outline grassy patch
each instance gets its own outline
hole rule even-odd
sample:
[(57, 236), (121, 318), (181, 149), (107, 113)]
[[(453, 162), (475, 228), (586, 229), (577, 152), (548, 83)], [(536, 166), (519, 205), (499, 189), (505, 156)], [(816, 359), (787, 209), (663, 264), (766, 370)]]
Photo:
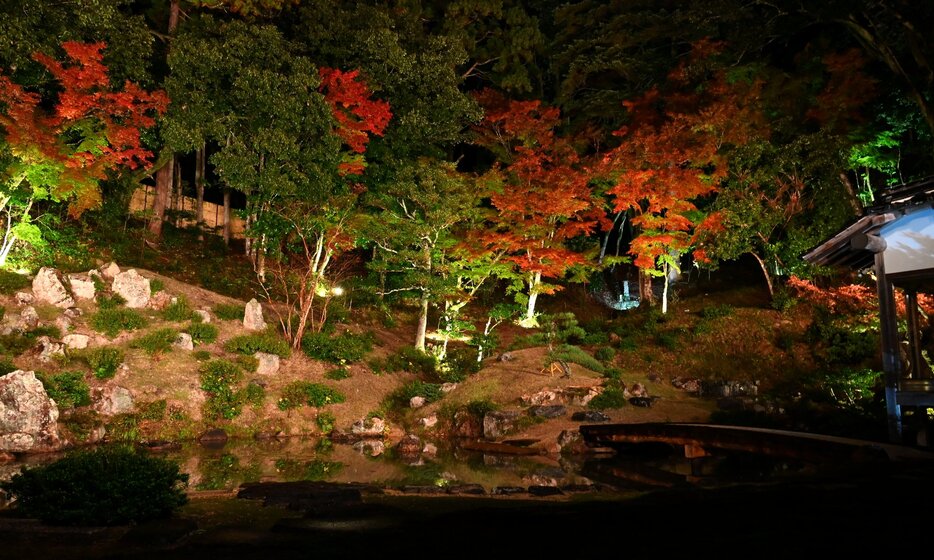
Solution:
[(72, 351), (70, 356), (86, 363), (91, 369), (94, 375), (97, 379), (104, 380), (114, 377), (118, 368), (124, 360), (124, 353), (121, 349), (114, 347), (107, 347), (105, 346), (81, 350)]
[(91, 400), (89, 387), (85, 380), (85, 373), (78, 370), (56, 374), (48, 374), (37, 372), (36, 376), (42, 383), (49, 397), (53, 399), (59, 407), (64, 409), (90, 405)]
[(138, 312), (132, 309), (117, 307), (111, 308), (102, 308), (90, 317), (90, 324), (93, 329), (106, 335), (111, 338), (116, 336), (123, 331), (129, 331), (141, 329), (147, 325), (147, 320)]
[(306, 405), (314, 407), (319, 407), (344, 402), (345, 398), (343, 394), (336, 390), (324, 385), (305, 381), (295, 381), (285, 386), (277, 405), (280, 410), (289, 410)]
[(212, 311), (219, 319), (233, 321), (242, 321), (245, 311), (245, 305), (239, 304), (217, 304), (212, 309)]
[(277, 355), (282, 358), (288, 358), (291, 354), (291, 349), (286, 341), (277, 335), (270, 333), (262, 333), (237, 336), (229, 340), (224, 346), (225, 350), (229, 352), (250, 355), (260, 352), (268, 353)]
[(356, 334), (348, 332), (333, 336), (321, 332), (306, 333), (302, 338), (301, 346), (304, 353), (312, 358), (340, 365), (359, 361), (372, 350), (373, 342), (372, 333)]
[(167, 321), (174, 322), (180, 322), (192, 320), (193, 317), (200, 317), (195, 314), (187, 299), (183, 296), (178, 296), (174, 302), (164, 308), (161, 313), (162, 317)]
[(217, 338), (220, 330), (214, 325), (208, 323), (192, 322), (185, 330), (192, 338), (193, 343), (196, 345), (213, 343)]
[(152, 356), (170, 351), (174, 342), (177, 338), (179, 334), (177, 330), (170, 328), (161, 328), (148, 333), (138, 338), (131, 343), (131, 347), (144, 350), (148, 355)]

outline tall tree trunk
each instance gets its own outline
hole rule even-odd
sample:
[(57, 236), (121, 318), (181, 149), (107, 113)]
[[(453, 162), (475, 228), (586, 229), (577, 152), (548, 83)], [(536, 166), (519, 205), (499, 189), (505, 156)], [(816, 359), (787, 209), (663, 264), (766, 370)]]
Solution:
[(427, 328), (428, 318), (429, 300), (427, 291), (423, 291), (420, 301), (420, 310), (415, 340), (415, 348), (423, 352), (427, 349), (425, 343)]
[(223, 202), (223, 214), (224, 218), (223, 233), (223, 237), (225, 246), (229, 246), (231, 237), (231, 226), (230, 222), (231, 214), (231, 192), (228, 186), (224, 189)]
[(175, 159), (173, 155), (156, 173), (155, 178), (155, 191), (153, 205), (153, 213), (149, 226), (149, 231), (157, 240), (162, 238), (162, 228), (166, 210), (168, 206), (174, 175)]
[(182, 220), (182, 216), (180, 211), (184, 209), (183, 189), (181, 179), (181, 162), (176, 157), (176, 162), (174, 166), (174, 177), (173, 182), (174, 202), (173, 209), (175, 210), (174, 217), (175, 215), (174, 223), (177, 228), (181, 226)]
[[(157, 241), (161, 239), (163, 222), (173, 187), (173, 182), (175, 175), (175, 158), (174, 153), (165, 165), (156, 172), (156, 184), (152, 219), (149, 224), (149, 231)], [(169, 15), (167, 27), (168, 36), (173, 36), (177, 28), (180, 8), (178, 0), (171, 0), (169, 8)]]
[(662, 296), (661, 309), (662, 314), (666, 314), (668, 310), (668, 298), (669, 286), (670, 282), (669, 275), (670, 266), (666, 262), (663, 268), (664, 276), (664, 280)]
[(195, 214), (196, 226), (198, 230), (198, 237), (199, 241), (204, 241), (204, 194), (205, 186), (204, 182), (205, 168), (205, 144), (196, 150), (195, 183), (196, 193)]

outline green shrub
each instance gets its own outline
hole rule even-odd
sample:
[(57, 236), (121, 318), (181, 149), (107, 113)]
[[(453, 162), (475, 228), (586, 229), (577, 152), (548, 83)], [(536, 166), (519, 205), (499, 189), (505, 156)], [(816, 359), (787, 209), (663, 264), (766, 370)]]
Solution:
[(245, 372), (252, 373), (256, 372), (259, 364), (259, 360), (255, 357), (250, 355), (238, 355), (234, 360), (236, 364), (242, 368)]
[(328, 370), (325, 374), (325, 378), (333, 380), (342, 380), (351, 377), (351, 375), (348, 369), (344, 367), (339, 367)]
[(283, 339), (272, 333), (241, 335), (228, 340), (224, 347), (229, 352), (250, 355), (260, 352), (275, 354), (282, 358), (287, 358), (291, 355), (291, 350), (287, 342)]
[(596, 410), (617, 409), (624, 407), (627, 402), (626, 398), (622, 389), (611, 387), (607, 387), (603, 392), (593, 398), (588, 404), (589, 408)]
[(138, 338), (131, 343), (131, 347), (144, 350), (147, 354), (151, 356), (169, 351), (179, 334), (177, 330), (170, 328), (161, 328), (148, 333)]
[(680, 332), (676, 330), (669, 331), (659, 332), (655, 335), (655, 340), (657, 344), (670, 351), (676, 351), (680, 346)]
[(140, 438), (139, 425), (139, 417), (135, 414), (124, 413), (111, 417), (109, 422), (106, 426), (106, 441), (111, 442), (130, 444), (138, 442)]
[(316, 415), (316, 424), (320, 432), (324, 434), (330, 433), (335, 428), (336, 420), (335, 415), (327, 410)]
[(6, 310), (5, 306), (0, 305), (0, 321), (2, 321), (5, 316)]
[(211, 352), (204, 350), (197, 350), (192, 353), (192, 355), (197, 361), (202, 362), (211, 359)]
[(164, 282), (160, 279), (154, 278), (150, 280), (150, 290), (151, 294), (155, 294), (160, 291), (164, 291)]
[(406, 346), (400, 348), (393, 354), (386, 358), (385, 362), (379, 362), (375, 360), (368, 363), (372, 366), (378, 366), (373, 371), (388, 371), (392, 372), (405, 371), (430, 377), (435, 375), (437, 364), (435, 357), (432, 355), (421, 351), (413, 347)]
[(785, 286), (780, 286), (774, 290), (771, 302), (772, 308), (778, 311), (783, 312), (787, 311), (797, 304), (797, 300), (791, 290)]
[(700, 313), (701, 318), (707, 320), (711, 320), (730, 316), (734, 314), (735, 310), (730, 304), (720, 304), (719, 305), (715, 305), (704, 308)]
[(479, 400), (473, 400), (467, 403), (465, 407), (471, 415), (482, 419), (487, 413), (492, 412), (498, 409), (495, 403), (488, 399), (481, 399)]
[(167, 321), (174, 322), (179, 322), (192, 320), (195, 315), (190, 305), (184, 296), (178, 296), (174, 302), (164, 308), (161, 313), (162, 317)]
[(143, 420), (159, 421), (164, 418), (167, 407), (167, 402), (164, 398), (159, 400), (147, 403), (141, 403), (137, 406), (139, 413), (139, 418)]
[(212, 309), (214, 315), (223, 320), (242, 321), (245, 311), (245, 305), (237, 304), (217, 304)]
[(564, 344), (557, 347), (548, 354), (546, 358), (546, 366), (556, 361), (562, 360), (570, 363), (574, 363), (601, 374), (605, 372), (605, 366), (592, 356), (582, 349), (572, 345)]
[(126, 302), (124, 298), (118, 294), (114, 293), (109, 295), (102, 294), (97, 297), (97, 302), (100, 310), (113, 309), (123, 306)]
[(360, 361), (366, 353), (372, 350), (373, 338), (371, 333), (357, 334), (347, 332), (333, 336), (320, 332), (309, 332), (302, 337), (301, 346), (304, 353), (312, 358), (340, 365)]
[(607, 367), (603, 373), (603, 377), (609, 380), (616, 381), (618, 382), (622, 377), (623, 373), (619, 368), (613, 367)]
[(84, 372), (78, 371), (72, 371), (52, 375), (37, 372), (36, 376), (42, 383), (49, 397), (53, 399), (60, 408), (73, 408), (92, 404), (89, 387), (84, 378)]
[(321, 407), (331, 404), (341, 403), (345, 401), (345, 396), (338, 391), (324, 385), (305, 381), (295, 381), (287, 385), (283, 388), (282, 395), (276, 406), (281, 410), (287, 410), (306, 405), (314, 407)]
[(105, 346), (84, 350), (74, 355), (88, 364), (96, 378), (102, 380), (108, 379), (114, 377), (118, 368), (124, 360), (124, 352), (118, 348)]
[(0, 358), (0, 377), (7, 374), (18, 369), (14, 363), (9, 359), (5, 357)]
[(17, 510), (30, 517), (34, 517), (48, 523), (71, 525), (115, 525), (166, 517), (188, 501), (183, 489), (188, 479), (187, 474), (180, 473), (178, 465), (162, 458), (137, 453), (125, 447), (108, 447), (94, 450), (77, 452), (48, 465), (34, 468), (26, 468), (7, 482), (0, 483), (0, 487), (11, 497)]
[(250, 382), (242, 391), (242, 401), (256, 408), (261, 407), (265, 398), (266, 393), (264, 387), (256, 383)]
[(214, 325), (208, 323), (192, 322), (185, 330), (192, 338), (193, 343), (196, 345), (213, 343), (217, 338), (220, 330)]
[(477, 361), (477, 349), (470, 347), (464, 348), (457, 348), (450, 350), (442, 363), (437, 366), (437, 377), (443, 383), (459, 383), (464, 381), (467, 377), (476, 373), (481, 369), (482, 364)]
[(392, 401), (398, 406), (407, 407), (411, 398), (418, 396), (423, 397), (428, 404), (440, 400), (443, 396), (443, 392), (440, 384), (429, 383), (418, 380), (414, 380), (404, 385), (395, 391), (392, 395)]
[(209, 394), (204, 406), (205, 415), (213, 420), (221, 418), (229, 420), (237, 417), (241, 413), (243, 401), (243, 395), (233, 390), (232, 386), (241, 381), (243, 377), (243, 371), (235, 364), (229, 361), (221, 359), (217, 359), (203, 363), (200, 368), (201, 388)]
[(120, 332), (135, 330), (145, 327), (147, 323), (146, 319), (136, 310), (119, 307), (113, 308), (102, 308), (96, 313), (91, 316), (90, 323), (95, 330), (104, 334), (111, 338), (117, 336)]
[(5, 269), (0, 269), (0, 294), (11, 295), (18, 291), (31, 286), (31, 281), (26, 275), (22, 275)]
[(594, 358), (603, 362), (609, 362), (613, 360), (616, 356), (616, 352), (613, 348), (604, 346), (597, 349), (594, 353)]

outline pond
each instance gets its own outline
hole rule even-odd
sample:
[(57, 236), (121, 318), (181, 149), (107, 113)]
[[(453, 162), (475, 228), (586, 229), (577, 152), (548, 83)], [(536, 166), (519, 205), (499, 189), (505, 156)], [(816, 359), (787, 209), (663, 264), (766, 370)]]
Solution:
[[(439, 491), (471, 485), (486, 495), (511, 493), (524, 494), (531, 488), (554, 488), (566, 493), (624, 493), (690, 486), (711, 487), (747, 482), (769, 482), (791, 477), (813, 476), (815, 466), (767, 458), (736, 455), (690, 459), (666, 447), (647, 448), (644, 452), (620, 456), (610, 453), (582, 455), (521, 455), (475, 451), (440, 442), (426, 445), (423, 452), (414, 456), (403, 456), (374, 439), (353, 445), (332, 443), (326, 439), (286, 438), (261, 440), (230, 440), (220, 445), (206, 446), (194, 442), (178, 445), (168, 449), (146, 451), (177, 462), (182, 472), (189, 473), (189, 492), (234, 491), (244, 483), (310, 481), (365, 484), (403, 491), (425, 493), (435, 486)], [(8, 479), (25, 466), (35, 466), (61, 458), (61, 454), (27, 456), (22, 461), (0, 464), (0, 480)]]

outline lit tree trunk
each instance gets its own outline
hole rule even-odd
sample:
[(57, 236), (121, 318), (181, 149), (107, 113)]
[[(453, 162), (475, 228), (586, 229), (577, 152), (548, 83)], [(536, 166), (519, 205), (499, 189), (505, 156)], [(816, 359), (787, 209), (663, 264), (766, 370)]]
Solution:
[(415, 340), (415, 348), (423, 352), (427, 349), (425, 343), (427, 329), (429, 302), (428, 294), (427, 291), (423, 291), (420, 303), (420, 311)]
[(770, 298), (774, 296), (774, 288), (770, 273), (769, 272), (768, 267), (764, 260), (760, 256), (754, 252), (751, 252), (752, 256), (755, 258), (759, 265), (767, 284)]
[(195, 215), (196, 225), (198, 229), (198, 237), (199, 241), (204, 241), (204, 193), (205, 187), (204, 183), (205, 167), (205, 147), (203, 143), (200, 148), (196, 150), (195, 183), (196, 192)]
[(661, 308), (662, 314), (666, 314), (668, 309), (668, 300), (669, 282), (670, 284), (669, 275), (670, 267), (666, 262), (663, 266), (664, 279)]
[(530, 275), (529, 282), (529, 289), (528, 302), (525, 319), (525, 322), (529, 323), (533, 320), (535, 313), (535, 308), (538, 295), (537, 287), (541, 282), (541, 272), (537, 271)]
[(223, 233), (223, 238), (225, 246), (229, 246), (231, 237), (231, 226), (230, 222), (231, 214), (231, 193), (229, 187), (224, 189), (223, 202), (223, 214), (224, 218)]

